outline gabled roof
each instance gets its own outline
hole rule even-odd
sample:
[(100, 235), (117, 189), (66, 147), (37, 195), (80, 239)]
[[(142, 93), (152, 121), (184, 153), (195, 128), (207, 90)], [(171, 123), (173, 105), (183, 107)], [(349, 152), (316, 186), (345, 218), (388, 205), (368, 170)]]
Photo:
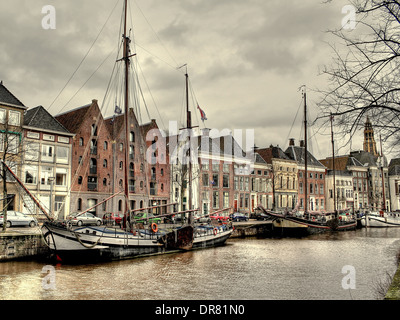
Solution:
[(374, 156), (372, 153), (359, 150), (361, 151), (355, 151), (350, 153), (350, 155), (357, 159), (360, 162), (365, 166), (377, 166), (377, 161), (378, 157)]
[(30, 127), (52, 131), (64, 133), (71, 133), (60, 123), (46, 110), (41, 106), (37, 107), (32, 109), (27, 110), (24, 119), (24, 125)]
[(333, 168), (333, 158), (328, 158), (321, 160), (319, 160), (322, 164), (330, 170), (336, 169), (334, 170), (339, 171), (346, 171), (349, 166), (353, 166), (364, 167), (363, 164), (353, 157), (348, 155), (344, 155), (346, 156), (339, 156), (335, 157), (335, 168)]
[(68, 131), (73, 133), (77, 133), (80, 127), (86, 118), (86, 114), (90, 108), (93, 104), (93, 103), (86, 105), (70, 111), (60, 114), (55, 116), (56, 120), (60, 122)]
[[(305, 149), (304, 147), (296, 146), (290, 146), (286, 149), (285, 153), (288, 157), (296, 161), (298, 164), (303, 165), (305, 164)], [(324, 168), (324, 165), (319, 161), (308, 151), (307, 152), (307, 165)]]
[(2, 80), (0, 83), (0, 104), (2, 104), (19, 107), (26, 109), (25, 105), (17, 98), (4, 86)]
[(264, 148), (256, 149), (255, 152), (257, 152), (267, 163), (272, 164), (272, 159), (276, 159), (291, 160), (283, 151), (279, 146), (274, 147), (272, 145), (268, 148)]

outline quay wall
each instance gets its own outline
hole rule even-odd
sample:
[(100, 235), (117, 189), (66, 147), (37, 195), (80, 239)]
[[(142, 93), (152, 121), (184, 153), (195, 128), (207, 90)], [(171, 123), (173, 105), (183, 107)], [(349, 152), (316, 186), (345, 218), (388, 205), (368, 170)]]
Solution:
[(233, 234), (232, 232), (231, 238), (241, 238), (248, 237), (265, 236), (270, 235), (273, 229), (272, 222), (270, 221), (248, 221), (250, 222), (245, 222), (233, 223), (234, 229)]
[(30, 258), (40, 256), (45, 254), (48, 252), (48, 248), (43, 239), (42, 235), (33, 233), (26, 234), (22, 234), (14, 232), (7, 232), (5, 233), (0, 233), (0, 262), (13, 260)]

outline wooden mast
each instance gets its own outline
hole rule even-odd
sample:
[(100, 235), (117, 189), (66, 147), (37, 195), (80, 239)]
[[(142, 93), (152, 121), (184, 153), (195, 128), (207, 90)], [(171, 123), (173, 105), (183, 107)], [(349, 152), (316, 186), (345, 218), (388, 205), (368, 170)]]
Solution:
[[(189, 169), (188, 171), (189, 177), (188, 181), (189, 185), (189, 195), (188, 193), (189, 200), (188, 205), (189, 203), (189, 210), (192, 210), (193, 205), (192, 204), (192, 161), (191, 157), (192, 133), (191, 113), (189, 110), (189, 98), (188, 79), (187, 66), (185, 75), (186, 81), (186, 101), (187, 123), (187, 128), (189, 136)], [(188, 221), (189, 225), (192, 224), (192, 214), (190, 211)]]
[(385, 189), (384, 169), (383, 171), (384, 164), (383, 151), (382, 145), (382, 141), (381, 136), (380, 134), (380, 139), (381, 157), (381, 166), (382, 184), (382, 189), (383, 201), (382, 210), (385, 211), (386, 211), (386, 204)]
[(130, 211), (129, 210), (129, 182), (128, 184), (129, 179), (128, 174), (129, 152), (129, 127), (130, 129), (129, 120), (129, 69), (130, 65), (129, 48), (130, 40), (127, 36), (127, 7), (128, 5), (127, 0), (125, 0), (124, 19), (124, 30), (123, 37), (124, 41), (123, 54), (123, 59), (125, 62), (125, 112), (124, 116), (125, 126), (125, 163), (124, 170), (125, 180), (124, 187), (126, 203), (126, 212)]
[(307, 111), (306, 92), (306, 88), (304, 85), (303, 89), (304, 107), (304, 152), (305, 172), (305, 180), (304, 178), (305, 184), (304, 189), (305, 193), (304, 206), (304, 214), (307, 214), (308, 208), (308, 195), (307, 191), (308, 187), (308, 166), (307, 137)]
[(332, 158), (333, 176), (333, 194), (334, 206), (334, 210), (335, 216), (337, 216), (337, 212), (336, 195), (336, 188), (335, 169), (335, 162), (334, 145), (333, 126), (333, 120), (334, 118), (331, 112), (330, 116), (331, 128), (331, 135), (332, 153)]

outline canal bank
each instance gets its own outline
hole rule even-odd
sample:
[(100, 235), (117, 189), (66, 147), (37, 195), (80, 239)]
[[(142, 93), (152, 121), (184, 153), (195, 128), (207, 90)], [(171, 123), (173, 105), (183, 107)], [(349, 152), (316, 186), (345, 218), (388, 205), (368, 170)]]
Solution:
[(393, 278), (390, 286), (386, 294), (385, 299), (386, 300), (400, 300), (400, 266), (399, 266)]
[(48, 252), (48, 248), (44, 241), (41, 233), (39, 229), (25, 228), (20, 228), (16, 229), (9, 229), (4, 233), (0, 233), (0, 262), (13, 260), (34, 258), (45, 254)]

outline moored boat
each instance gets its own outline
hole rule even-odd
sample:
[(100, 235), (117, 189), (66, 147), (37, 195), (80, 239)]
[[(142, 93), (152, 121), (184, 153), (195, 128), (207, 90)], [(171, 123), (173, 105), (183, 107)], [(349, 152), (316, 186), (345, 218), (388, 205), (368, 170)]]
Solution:
[(372, 228), (376, 227), (380, 228), (391, 227), (400, 227), (400, 213), (395, 212), (391, 212), (379, 211), (381, 212), (376, 212), (368, 213), (364, 214), (361, 218), (361, 223), (363, 227), (372, 227)]

